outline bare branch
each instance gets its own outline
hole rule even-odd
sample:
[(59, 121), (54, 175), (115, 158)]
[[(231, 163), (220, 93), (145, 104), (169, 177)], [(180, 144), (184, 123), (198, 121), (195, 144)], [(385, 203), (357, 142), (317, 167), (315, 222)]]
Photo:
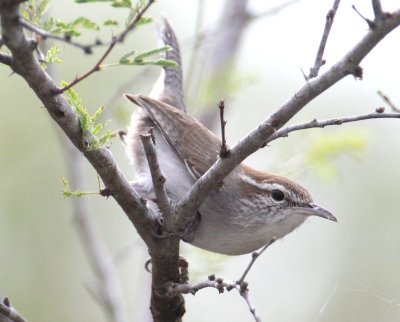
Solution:
[(221, 141), (222, 141), (221, 145), (220, 154), (219, 154), (221, 158), (225, 158), (229, 156), (229, 150), (226, 144), (225, 129), (225, 127), (227, 122), (228, 121), (224, 120), (224, 110), (225, 106), (223, 98), (218, 104), (218, 105), (220, 112), (220, 116), (221, 136)]
[(362, 69), (358, 66), (362, 60), (387, 34), (400, 25), (400, 10), (392, 13), (389, 18), (378, 21), (375, 28), (370, 30), (348, 53), (328, 70), (318, 78), (313, 79), (309, 81), (290, 98), (275, 112), (270, 116), (232, 148), (229, 158), (219, 159), (192, 187), (177, 205), (178, 210), (181, 216), (177, 222), (177, 229), (184, 226), (190, 219), (200, 206), (210, 192), (217, 187), (219, 182), (225, 178), (232, 170), (248, 156), (262, 147), (264, 142), (268, 141), (269, 137), (286, 123), (307, 104), (327, 89), (348, 75), (353, 75), (362, 76)]
[(94, 47), (105, 46), (106, 44), (98, 40), (96, 40), (96, 42), (92, 44), (87, 44), (85, 45), (75, 41), (72, 38), (65, 35), (63, 36), (53, 34), (42, 29), (26, 20), (21, 17), (20, 17), (19, 21), (20, 23), (24, 28), (29, 30), (40, 36), (43, 40), (50, 39), (52, 39), (64, 42), (70, 45), (80, 49), (84, 51), (85, 54), (92, 54), (92, 50)]
[(323, 56), (324, 52), (327, 42), (328, 38), (338, 7), (340, 3), (340, 0), (334, 0), (334, 2), (332, 8), (331, 8), (326, 16), (326, 21), (323, 33), (318, 50), (314, 64), (314, 65), (311, 69), (310, 67), (310, 72), (307, 78), (311, 78), (316, 77), (318, 76), (319, 70), (325, 63), (324, 59), (323, 61)]
[(380, 0), (372, 0), (372, 5), (374, 13), (376, 19), (378, 19), (382, 17), (383, 13), (381, 2)]
[(261, 322), (261, 320), (256, 313), (255, 306), (251, 302), (249, 295), (248, 284), (245, 282), (239, 283), (235, 281), (231, 281), (225, 280), (221, 278), (217, 278), (213, 275), (208, 276), (208, 280), (194, 284), (187, 284), (189, 283), (180, 284), (172, 283), (167, 289), (167, 295), (184, 294), (196, 294), (200, 290), (206, 288), (213, 288), (217, 289), (220, 294), (226, 291), (230, 291), (236, 289), (243, 298), (245, 299), (246, 303), (256, 322)]
[(8, 318), (10, 321), (17, 322), (28, 322), (16, 309), (12, 307), (10, 300), (8, 298), (4, 298), (0, 303), (0, 321), (4, 321), (2, 317)]
[(100, 66), (107, 57), (118, 42), (123, 42), (127, 34), (133, 30), (136, 26), (138, 22), (153, 3), (156, 0), (148, 0), (147, 4), (138, 12), (134, 20), (130, 23), (128, 27), (118, 35), (113, 37), (111, 42), (109, 46), (101, 57), (93, 67), (88, 71), (84, 74), (76, 78), (66, 86), (62, 88), (53, 89), (54, 94), (60, 94), (67, 90), (88, 77), (95, 72), (99, 71), (102, 67)]
[(399, 113), (400, 113), (400, 108), (399, 108), (394, 104), (390, 98), (381, 91), (378, 91), (377, 93), (389, 106), (394, 112)]
[(145, 153), (148, 163), (152, 179), (157, 204), (160, 209), (162, 214), (167, 218), (171, 218), (172, 212), (171, 201), (168, 196), (165, 186), (166, 178), (162, 175), (158, 160), (155, 144), (156, 144), (153, 132), (153, 129), (150, 129), (150, 134), (142, 134), (140, 135), (143, 145)]
[(370, 119), (395, 118), (400, 119), (400, 113), (382, 113), (385, 111), (378, 108), (375, 112), (367, 114), (346, 117), (330, 119), (321, 121), (315, 119), (309, 122), (308, 122), (287, 127), (275, 132), (274, 134), (270, 136), (266, 142), (268, 143), (278, 138), (283, 137), (287, 137), (289, 133), (296, 131), (313, 128), (323, 128), (327, 126), (339, 125), (347, 123), (355, 122)]

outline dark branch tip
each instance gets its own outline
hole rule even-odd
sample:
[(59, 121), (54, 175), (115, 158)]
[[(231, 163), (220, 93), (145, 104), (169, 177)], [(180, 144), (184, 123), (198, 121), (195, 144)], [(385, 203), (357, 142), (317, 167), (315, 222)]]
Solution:
[(356, 66), (352, 72), (352, 75), (357, 79), (362, 80), (363, 78), (363, 70), (360, 66)]
[[(84, 53), (89, 55), (93, 53), (92, 46), (89, 45), (84, 47), (83, 48)], [(96, 67), (96, 70), (99, 70), (99, 65), (97, 69)]]

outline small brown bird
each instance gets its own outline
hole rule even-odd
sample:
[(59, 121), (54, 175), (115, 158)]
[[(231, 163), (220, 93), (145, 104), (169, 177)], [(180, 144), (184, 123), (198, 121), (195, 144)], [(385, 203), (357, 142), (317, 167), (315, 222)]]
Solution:
[[(190, 243), (206, 250), (229, 255), (240, 255), (256, 250), (275, 238), (281, 238), (303, 223), (308, 216), (317, 216), (336, 221), (335, 217), (328, 211), (314, 204), (310, 194), (305, 188), (286, 178), (267, 172), (254, 169), (244, 164), (240, 164), (225, 179), (222, 186), (211, 192), (199, 209), (200, 220), (194, 232), (194, 236)], [(166, 20), (164, 22), (161, 33), (164, 43), (171, 45), (173, 50), (167, 53), (167, 58), (178, 62), (179, 68), (165, 68), (163, 78), (157, 84), (163, 84), (164, 89), (155, 91), (151, 94), (155, 99), (141, 95), (124, 95), (142, 109), (133, 115), (128, 133), (125, 139), (127, 150), (137, 171), (137, 176), (133, 184), (138, 193), (149, 199), (155, 199), (151, 177), (139, 134), (148, 132), (149, 128), (153, 128), (156, 142), (156, 147), (161, 170), (166, 179), (166, 188), (170, 198), (175, 202), (180, 200), (195, 182), (216, 162), (221, 146), (221, 140), (199, 122), (185, 113), (185, 106), (183, 102), (182, 77), (179, 49), (174, 32)]]

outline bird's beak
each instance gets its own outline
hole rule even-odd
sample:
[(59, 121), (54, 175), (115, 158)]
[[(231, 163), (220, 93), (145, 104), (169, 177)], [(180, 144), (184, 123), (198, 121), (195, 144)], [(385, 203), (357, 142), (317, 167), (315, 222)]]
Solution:
[(336, 217), (330, 212), (327, 210), (315, 204), (311, 203), (307, 206), (309, 207), (302, 207), (300, 208), (302, 213), (305, 215), (312, 216), (317, 216), (333, 221), (337, 221)]

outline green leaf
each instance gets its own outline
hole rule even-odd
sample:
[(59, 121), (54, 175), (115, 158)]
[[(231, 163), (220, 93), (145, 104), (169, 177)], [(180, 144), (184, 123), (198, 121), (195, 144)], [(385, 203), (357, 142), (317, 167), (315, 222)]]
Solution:
[(123, 55), (119, 61), (120, 64), (125, 65), (155, 65), (169, 67), (176, 67), (177, 63), (174, 61), (162, 58), (151, 60), (144, 60), (146, 58), (169, 51), (173, 48), (167, 45), (162, 47), (153, 49), (137, 55), (137, 51), (133, 50)]
[(118, 8), (131, 8), (132, 6), (132, 4), (130, 0), (114, 0), (112, 4), (113, 7)]
[(161, 58), (153, 61), (147, 62), (146, 63), (159, 66), (168, 67), (174, 68), (178, 66), (178, 65), (175, 61), (167, 59), (163, 59)]
[(108, 26), (118, 26), (119, 24), (117, 20), (109, 19), (105, 20), (103, 23), (103, 25)]
[(62, 60), (56, 56), (59, 54), (60, 50), (60, 49), (54, 46), (49, 49), (48, 50), (46, 54), (45, 61), (40, 63), (42, 68), (45, 69), (47, 68), (49, 64), (54, 63), (62, 63)]
[(85, 17), (78, 17), (72, 24), (73, 27), (80, 27), (91, 30), (98, 30), (100, 29), (98, 25), (96, 23)]
[(134, 60), (135, 59), (130, 59), (131, 56), (132, 58), (135, 54), (136, 56), (137, 50), (136, 51), (135, 49), (125, 54), (120, 58), (119, 62), (122, 64), (131, 64)]
[(136, 56), (135, 60), (142, 60), (145, 58), (159, 54), (172, 50), (172, 47), (168, 45), (165, 45), (165, 46), (158, 48), (153, 49), (146, 52), (140, 54)]
[(138, 26), (150, 23), (154, 21), (154, 18), (152, 17), (142, 17), (136, 22), (136, 26)]
[[(96, 124), (96, 122), (102, 114), (104, 107), (99, 107), (91, 117), (89, 113), (83, 106), (82, 101), (79, 97), (77, 93), (74, 89), (71, 88), (65, 91), (69, 104), (73, 107), (77, 114), (79, 118), (81, 128), (83, 132), (83, 146), (86, 146), (87, 151), (93, 150), (101, 148), (115, 136), (114, 132), (108, 131), (101, 136), (97, 136), (100, 132), (106, 125), (108, 121), (101, 123)], [(67, 82), (62, 82), (61, 85), (63, 87), (67, 85)]]

